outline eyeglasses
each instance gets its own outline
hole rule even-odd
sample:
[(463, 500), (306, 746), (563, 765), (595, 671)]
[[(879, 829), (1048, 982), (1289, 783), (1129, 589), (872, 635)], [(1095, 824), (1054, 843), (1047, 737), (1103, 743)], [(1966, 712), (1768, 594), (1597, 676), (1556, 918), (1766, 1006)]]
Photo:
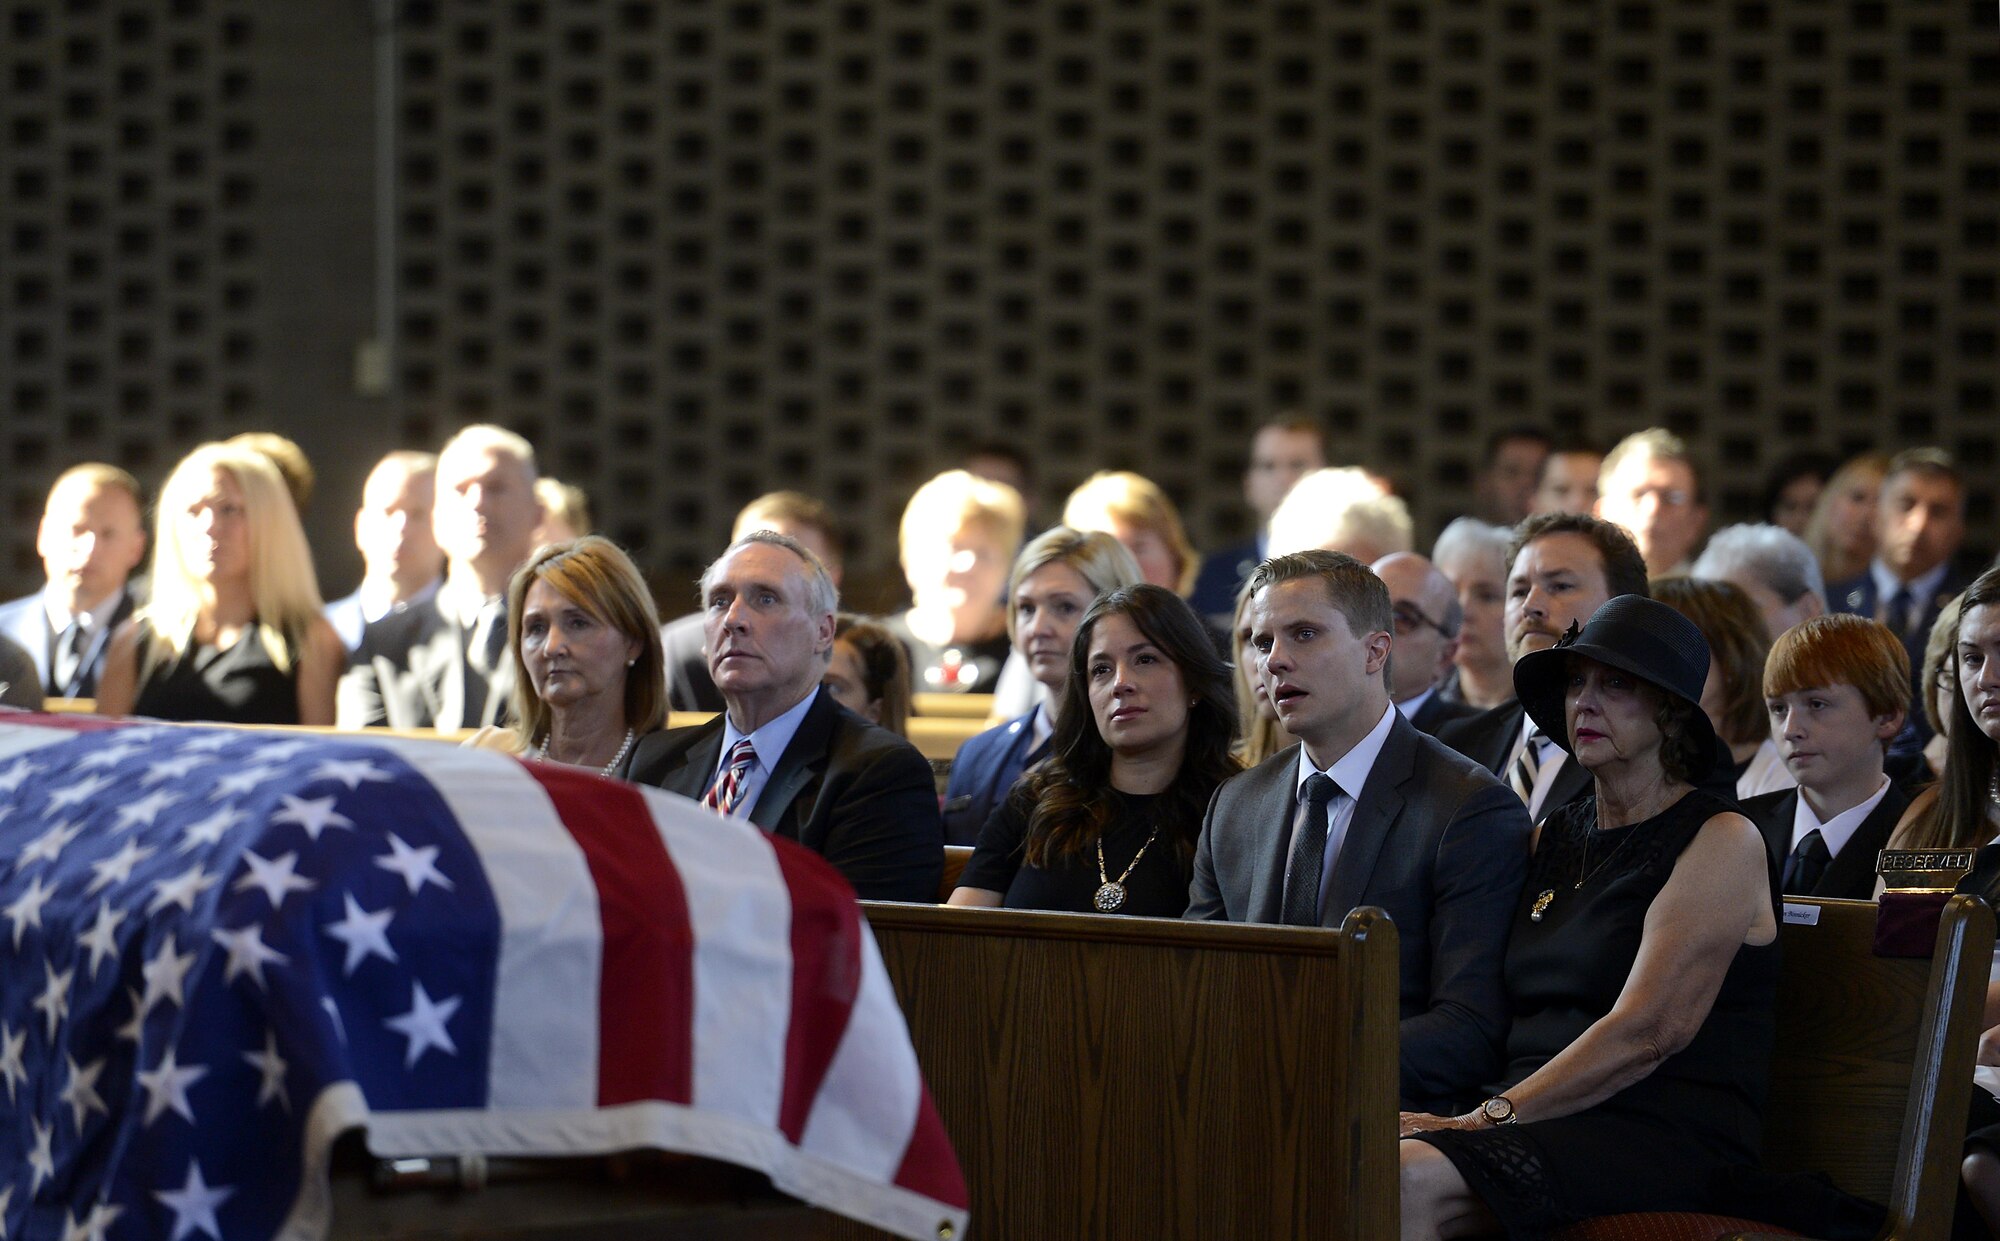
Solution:
[(1433, 619), (1412, 604), (1402, 603), (1392, 607), (1393, 624), (1396, 634), (1403, 636), (1411, 636), (1421, 627), (1429, 627), (1448, 639), (1453, 636), (1441, 623)]

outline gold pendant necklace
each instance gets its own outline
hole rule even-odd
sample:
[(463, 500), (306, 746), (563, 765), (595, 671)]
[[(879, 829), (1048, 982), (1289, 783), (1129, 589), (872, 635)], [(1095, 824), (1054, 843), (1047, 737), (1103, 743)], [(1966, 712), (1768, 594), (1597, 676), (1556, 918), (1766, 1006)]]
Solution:
[(1157, 823), (1151, 834), (1135, 855), (1131, 862), (1115, 881), (1109, 879), (1104, 859), (1103, 838), (1101, 833), (1096, 846), (1097, 862), (1100, 874), (1100, 886), (1093, 895), (1093, 905), (1099, 912), (1112, 913), (1120, 909), (1127, 899), (1127, 889), (1125, 883), (1147, 850), (1157, 837), (1159, 829)]
[[(1584, 883), (1616, 858), (1631, 837), (1632, 828), (1624, 829), (1626, 834), (1608, 855), (1601, 860), (1597, 867), (1587, 869), (1590, 844), (1598, 830), (1593, 826), (1586, 833), (1578, 870), (1578, 878), (1572, 886), (1573, 890), (1580, 890)], [(1541, 922), (1557, 896), (1555, 886), (1539, 892), (1531, 906), (1530, 917), (1532, 922)]]

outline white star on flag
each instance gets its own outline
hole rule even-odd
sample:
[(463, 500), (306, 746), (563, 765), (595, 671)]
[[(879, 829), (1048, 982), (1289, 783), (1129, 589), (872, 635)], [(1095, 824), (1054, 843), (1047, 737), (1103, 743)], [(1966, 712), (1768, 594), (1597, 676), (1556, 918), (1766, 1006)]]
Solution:
[(279, 769), (270, 765), (252, 764), (218, 780), (213, 791), (212, 797), (239, 796), (254, 791), (257, 787), (278, 773)]
[(141, 778), (141, 784), (152, 784), (164, 781), (184, 779), (188, 774), (206, 761), (201, 755), (184, 751), (176, 756), (149, 764), (146, 775)]
[(187, 1089), (207, 1075), (208, 1070), (205, 1066), (193, 1065), (182, 1067), (177, 1064), (175, 1050), (168, 1048), (156, 1069), (149, 1071), (139, 1071), (136, 1075), (137, 1082), (148, 1095), (142, 1123), (149, 1125), (166, 1111), (174, 1111), (193, 1124), (195, 1119), (187, 1094)]
[(126, 916), (126, 911), (120, 909), (114, 910), (108, 900), (101, 902), (94, 924), (77, 940), (80, 947), (90, 952), (89, 978), (94, 979), (104, 959), (117, 956), (116, 930)]
[(101, 776), (91, 776), (50, 794), (47, 808), (52, 811), (72, 807), (89, 800), (111, 784), (111, 779)]
[(212, 934), (216, 942), (222, 945), (228, 953), (224, 981), (225, 985), (234, 981), (239, 974), (249, 974), (260, 990), (267, 989), (263, 969), (266, 964), (283, 964), (289, 958), (265, 944), (262, 938), (261, 927), (253, 923), (238, 930), (213, 929)]
[(62, 852), (82, 831), (82, 825), (73, 823), (58, 823), (29, 843), (23, 850), (16, 862), (16, 870), (23, 869), (30, 863), (39, 859), (53, 862), (59, 859)]
[(33, 1002), (33, 1007), (44, 1013), (47, 1025), (47, 1036), (52, 1041), (61, 1020), (67, 1016), (69, 1007), (69, 992), (75, 968), (60, 972), (56, 971), (52, 962), (45, 962), (45, 988)]
[(61, 1093), (60, 1101), (72, 1109), (75, 1127), (80, 1134), (86, 1120), (92, 1111), (109, 1113), (94, 1084), (106, 1065), (102, 1058), (86, 1066), (79, 1066), (74, 1058), (66, 1055), (68, 1074), (68, 1084)]
[(0, 1241), (6, 1241), (6, 1217), (10, 1208), (14, 1191), (14, 1187), (10, 1185), (0, 1189)]
[(151, 847), (138, 845), (136, 840), (128, 838), (118, 852), (110, 857), (90, 864), (94, 877), (85, 889), (84, 896), (93, 895), (115, 883), (123, 883), (129, 879), (132, 870), (138, 863), (156, 851)]
[(24, 932), (31, 927), (40, 930), (42, 909), (55, 894), (55, 886), (44, 887), (39, 874), (15, 901), (0, 912), (12, 925), (13, 932), (12, 939), (14, 949), (18, 952)]
[(147, 749), (147, 743), (134, 735), (127, 735), (109, 744), (80, 760), (75, 765), (77, 770), (83, 771), (116, 766), (135, 754)]
[(274, 912), (280, 907), (288, 894), (294, 891), (312, 891), (316, 886), (315, 881), (295, 874), (295, 869), (298, 856), (296, 852), (286, 853), (274, 859), (267, 859), (252, 852), (245, 852), (244, 861), (249, 873), (239, 877), (233, 887), (234, 891), (260, 890), (265, 894)]
[(16, 792), (23, 781), (35, 770), (35, 765), (25, 756), (4, 767), (0, 767), (0, 791), (11, 793)]
[(217, 810), (207, 817), (185, 827), (182, 832), (182, 841), (178, 851), (187, 852), (199, 846), (219, 843), (226, 832), (242, 821), (242, 815), (236, 810), (225, 807)]
[(179, 799), (174, 793), (163, 789), (156, 790), (137, 800), (120, 807), (117, 813), (117, 822), (114, 830), (124, 831), (141, 824), (150, 827), (156, 820), (160, 812), (174, 805)]
[(325, 760), (314, 768), (307, 778), (313, 781), (326, 780), (340, 780), (351, 790), (356, 789), (362, 782), (393, 782), (393, 775), (366, 760)]
[(437, 846), (412, 847), (391, 832), (387, 836), (391, 854), (374, 858), (375, 865), (398, 875), (404, 879), (411, 895), (418, 894), (426, 882), (433, 883), (448, 891), (454, 888), (453, 883), (438, 870), (434, 862), (440, 852)]
[(141, 1042), (144, 1022), (147, 1012), (138, 989), (127, 987), (126, 993), (130, 1006), (131, 1012), (126, 1022), (115, 1031), (116, 1038), (136, 1044)]
[(0, 1022), (0, 1079), (6, 1082), (10, 1103), (16, 1099), (17, 1086), (26, 1082), (27, 1077), (23, 1055), (27, 1033), (26, 1027), (17, 1032), (4, 1022)]
[(169, 1241), (182, 1241), (192, 1233), (202, 1232), (221, 1241), (221, 1232), (216, 1211), (235, 1191), (230, 1187), (210, 1187), (205, 1183), (197, 1163), (191, 1160), (188, 1174), (183, 1188), (177, 1191), (154, 1191), (154, 1196), (174, 1213), (174, 1224)]
[(392, 908), (385, 908), (372, 914), (361, 909), (352, 893), (344, 893), (345, 915), (343, 920), (325, 925), (326, 933), (344, 943), (347, 949), (343, 976), (352, 976), (359, 965), (371, 955), (379, 956), (393, 964), (398, 958), (386, 939), (386, 931), (395, 914)]
[(408, 1038), (406, 1068), (413, 1068), (423, 1053), (430, 1048), (435, 1047), (450, 1055), (456, 1055), (456, 1049), (445, 1025), (461, 1006), (461, 997), (449, 997), (434, 1004), (419, 982), (413, 982), (412, 1009), (403, 1015), (385, 1019), (384, 1025)]
[(271, 763), (281, 763), (289, 761), (305, 750), (312, 748), (314, 743), (299, 741), (285, 741), (266, 744), (258, 749), (257, 756), (260, 761)]
[(352, 821), (334, 809), (336, 797), (306, 799), (283, 794), (281, 809), (271, 815), (269, 821), (273, 825), (296, 824), (304, 830), (315, 844), (328, 827), (353, 828)]
[(140, 1004), (142, 1010), (149, 1011), (158, 1003), (164, 1000), (184, 1007), (184, 982), (196, 959), (196, 952), (176, 953), (173, 939), (169, 937), (162, 940), (155, 955), (144, 963), (141, 970), (146, 990)]
[(194, 904), (202, 892), (215, 883), (215, 877), (208, 874), (198, 864), (170, 879), (157, 881), (154, 886), (155, 895), (148, 906), (148, 915), (156, 914), (170, 905), (179, 905), (184, 911), (192, 912)]
[(335, 1002), (331, 996), (322, 996), (320, 1002), (323, 1009), (328, 1015), (343, 1046), (347, 1043), (344, 1028), (344, 1024), (337, 1006)]
[(278, 1051), (274, 1031), (267, 1027), (265, 1031), (265, 1048), (261, 1051), (248, 1051), (240, 1054), (261, 1075), (257, 1104), (261, 1108), (275, 1098), (283, 1110), (289, 1112), (289, 1099), (284, 1087), (284, 1079), (289, 1067)]
[[(100, 1202), (93, 1206), (85, 1218), (75, 1223), (77, 1241), (106, 1241), (106, 1235), (110, 1226), (123, 1212), (123, 1208)], [(66, 1227), (65, 1241), (69, 1241), (69, 1233)]]
[(225, 748), (233, 741), (238, 738), (238, 734), (226, 730), (214, 729), (197, 733), (190, 730), (177, 730), (177, 735), (191, 738), (183, 743), (180, 748), (183, 753), (213, 753)]
[(35, 1133), (34, 1146), (28, 1157), (29, 1165), (32, 1173), (31, 1196), (38, 1192), (42, 1183), (53, 1177), (54, 1169), (51, 1145), (53, 1127), (43, 1125), (39, 1117), (30, 1119)]

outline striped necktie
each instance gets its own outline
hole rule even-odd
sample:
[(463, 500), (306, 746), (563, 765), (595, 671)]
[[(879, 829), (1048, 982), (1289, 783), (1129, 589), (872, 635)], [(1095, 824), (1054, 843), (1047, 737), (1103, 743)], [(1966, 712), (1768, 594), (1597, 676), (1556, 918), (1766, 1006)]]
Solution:
[(1532, 807), (1533, 797), (1541, 763), (1539, 742), (1543, 736), (1539, 729), (1531, 729), (1528, 734), (1514, 762), (1509, 769), (1509, 784), (1526, 805)]
[(742, 799), (749, 770), (757, 759), (749, 737), (741, 739), (731, 748), (726, 763), (703, 800), (703, 805), (726, 816), (734, 813)]

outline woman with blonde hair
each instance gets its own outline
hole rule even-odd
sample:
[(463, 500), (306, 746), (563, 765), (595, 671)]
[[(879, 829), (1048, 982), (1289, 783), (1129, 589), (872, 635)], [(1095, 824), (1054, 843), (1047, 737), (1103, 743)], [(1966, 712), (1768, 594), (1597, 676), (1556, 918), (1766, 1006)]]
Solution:
[(310, 553), (285, 481), (269, 457), (242, 445), (211, 443), (197, 448), (177, 465), (160, 492), (150, 603), (111, 637), (98, 696), (99, 711), (174, 720), (332, 725), (336, 683), (346, 664), (345, 646), (324, 616)]
[(1024, 503), (1012, 487), (952, 469), (927, 480), (906, 505), (899, 527), (899, 556), (912, 597), (910, 609), (888, 619), (884, 625), (909, 647), (913, 689), (919, 692), (991, 692), (1009, 650), (1003, 597), (1007, 566), (1020, 545), (1025, 525)]
[[(1840, 466), (1826, 484), (1815, 503), (1803, 537), (1819, 563), (1823, 581), (1840, 582), (1867, 572), (1875, 551), (1875, 512), (1879, 493), (1891, 461), (1887, 454), (1872, 451), (1855, 457)], [(1828, 600), (1829, 606), (1837, 606), (1838, 601)]]
[(509, 649), (515, 672), (510, 725), (481, 729), (467, 744), (626, 778), (638, 740), (664, 726), (667, 714), (663, 651), (657, 610), (640, 574), (628, 556), (610, 540), (594, 535), (538, 548), (512, 578), (508, 590)]
[(1258, 671), (1257, 653), (1250, 645), (1251, 628), (1247, 611), (1252, 592), (1247, 578), (1238, 595), (1231, 631), (1232, 663), (1240, 734), (1233, 752), (1246, 771), (1257, 766), (1297, 740), (1281, 724)]
[(1147, 581), (1186, 597), (1191, 593), (1200, 567), (1200, 558), (1189, 540), (1177, 508), (1156, 482), (1130, 471), (1099, 471), (1074, 490), (1066, 500), (1062, 524), (1076, 530), (1108, 532), (1129, 550)]

